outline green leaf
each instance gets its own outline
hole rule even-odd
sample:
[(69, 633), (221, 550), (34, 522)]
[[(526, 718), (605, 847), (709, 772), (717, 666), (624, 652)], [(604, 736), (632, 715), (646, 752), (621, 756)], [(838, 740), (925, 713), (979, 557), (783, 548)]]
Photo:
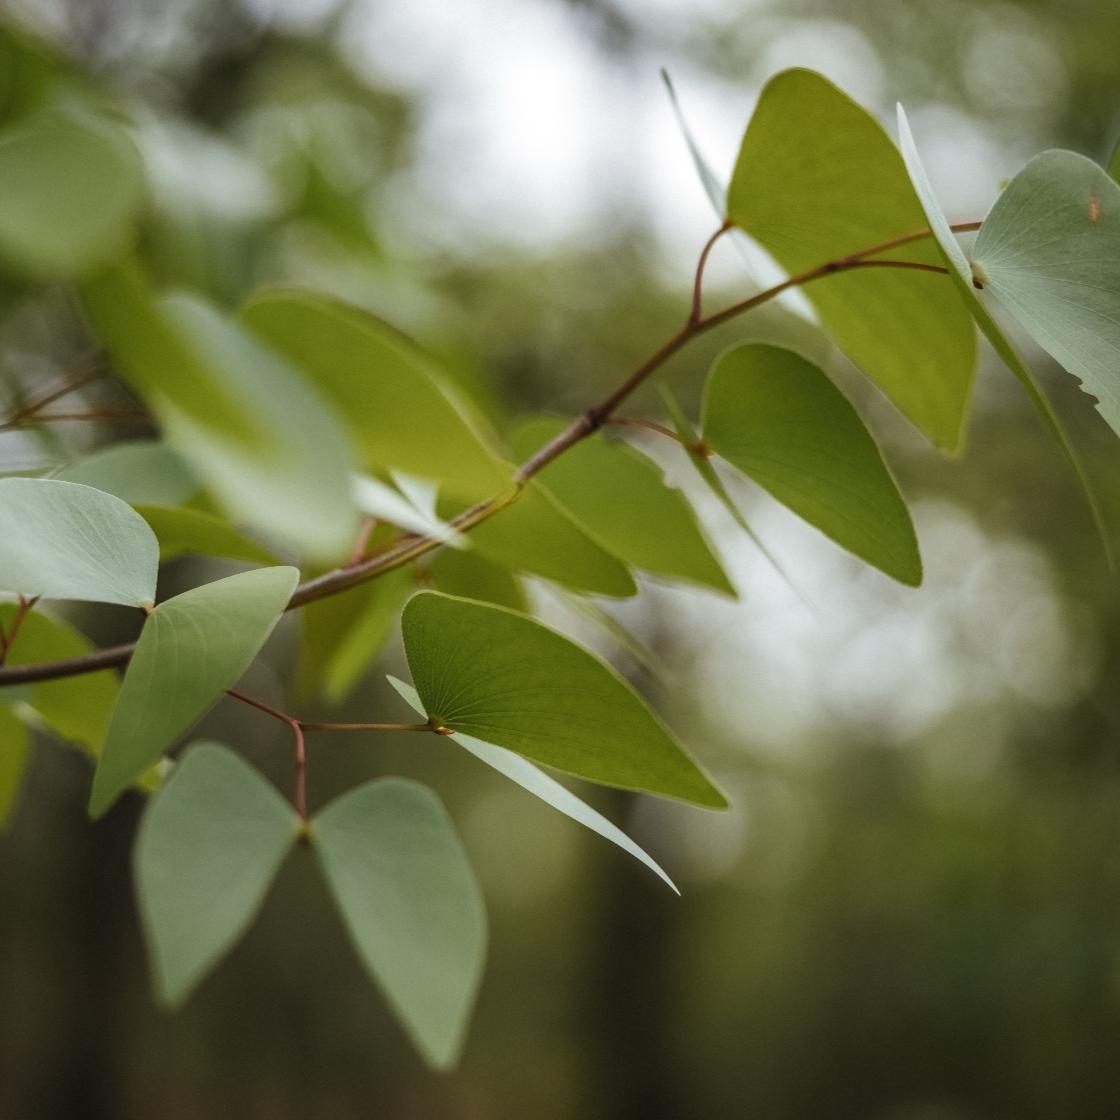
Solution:
[(41, 118), (0, 135), (0, 259), (39, 279), (69, 278), (86, 272), (125, 248), (143, 200), (144, 188), (138, 155), (124, 135), (107, 127), (95, 129), (58, 119)]
[(197, 509), (160, 505), (138, 504), (136, 508), (158, 538), (161, 560), (167, 561), (185, 553), (228, 558), (258, 564), (276, 564), (276, 557), (260, 544), (241, 533), (219, 517)]
[(347, 593), (310, 603), (301, 610), (304, 640), (298, 672), (299, 690), (305, 697), (321, 691), (329, 701), (338, 702), (345, 698), (381, 652), (392, 632), (398, 613), (414, 587), (414, 574), (410, 568), (403, 567), (388, 572), (374, 580)]
[(64, 466), (53, 477), (58, 480), (81, 483), (112, 494), (131, 505), (177, 506), (189, 500), (199, 489), (199, 484), (182, 457), (161, 442), (148, 440), (134, 440), (104, 448)]
[[(25, 703), (50, 730), (64, 740), (78, 745), (94, 756), (101, 751), (118, 691), (117, 676), (111, 669), (72, 677), (37, 682), (28, 686)], [(10, 667), (75, 658), (91, 652), (95, 647), (85, 636), (65, 622), (47, 613), (40, 606), (24, 616), (17, 638), (9, 652), (7, 663)], [(10, 602), (0, 605), (0, 624), (8, 631), (16, 609)], [(0, 699), (6, 699), (9, 689), (0, 694)]]
[(394, 777), (370, 782), (341, 796), (313, 819), (310, 836), (324, 874), (362, 963), (378, 984), (425, 1059), (438, 1070), (455, 1065), (484, 964), (487, 933), (484, 905), (476, 880), (444, 807), (432, 792), (417, 783)]
[(6, 826), (17, 805), (29, 756), (29, 735), (25, 725), (7, 708), (0, 705), (0, 831)]
[(186, 295), (155, 301), (140, 271), (128, 264), (106, 270), (82, 285), (83, 301), (92, 325), (112, 353), (116, 366), (142, 395), (161, 424), (167, 443), (183, 455), (231, 520), (261, 531), (313, 559), (329, 563), (348, 553), (359, 523), (350, 495), (351, 456), (345, 432), (329, 407), (292, 367), (210, 306)]
[(428, 591), (413, 596), (403, 612), (402, 628), (409, 665), (427, 716), (452, 729), (589, 780), (721, 808), (727, 803), (650, 708), (608, 664), (537, 621), (503, 608)]
[(1058, 415), (1013, 345), (984, 305), (973, 285), (971, 265), (953, 233), (937, 199), (916, 147), (905, 111), (900, 103), (897, 107), (901, 153), (948, 273), (975, 321), (998, 355), (1017, 378), (1046, 425), (1051, 431), (1076, 474), (1086, 498), (1110, 566), (1115, 568), (1109, 531), (1095, 491), (1082, 462)]
[(477, 551), (488, 559), (513, 570), (526, 572), (553, 580), (575, 590), (612, 597), (628, 597), (636, 594), (637, 588), (627, 568), (606, 550), (535, 481), (531, 481), (512, 504), (471, 531), (470, 542)]
[(1120, 433), (1120, 221), (1120, 186), (1091, 160), (1069, 151), (1048, 151), (1032, 160), (1002, 192), (983, 224), (974, 247), (972, 276), (1002, 302), (1041, 347), (1083, 383), (1085, 390), (1098, 398), (1098, 409), (1115, 432)]
[[(449, 737), (474, 756), (555, 809), (616, 845), (653, 871), (676, 893), (681, 893), (667, 874), (651, 856), (606, 818), (573, 794), (565, 787), (518, 754), (460, 733), (455, 733)], [(412, 687), (389, 675), (389, 682), (402, 698), (421, 716), (425, 715), (419, 696)]]
[(1120, 141), (1118, 141), (1112, 152), (1108, 167), (1109, 173), (1114, 180), (1120, 181)]
[(104, 813), (137, 775), (154, 762), (192, 727), (245, 672), (282, 615), (299, 579), (296, 568), (276, 567), (245, 572), (192, 589), (160, 604), (148, 617), (127, 670), (112, 717), (104, 750), (94, 777), (89, 814), (96, 818)]
[(202, 742), (188, 748), (163, 787), (149, 802), (140, 826), (134, 854), (135, 884), (157, 995), (169, 1007), (180, 1006), (251, 925), (272, 882), (301, 830), (301, 821), (271, 785), (237, 756), (219, 744)]
[(854, 408), (820, 369), (791, 351), (761, 344), (744, 344), (725, 352), (714, 365), (706, 386), (703, 407), (704, 441), (718, 454), (769, 491), (776, 498), (843, 547), (905, 584), (917, 586), (923, 577), (915, 533), (904, 502), (874, 442)]
[[(897, 150), (876, 120), (824, 78), (806, 70), (790, 70), (776, 76), (766, 86), (746, 133), (728, 192), (728, 218), (757, 239), (792, 276), (925, 227), (924, 215)], [(870, 268), (844, 272), (808, 283), (803, 292), (817, 309), (823, 328), (920, 430), (939, 446), (952, 451), (960, 445), (975, 364), (975, 333), (949, 278), (923, 272)], [(888, 255), (923, 263), (940, 263), (936, 247), (916, 242)]]
[(509, 487), (513, 469), (498, 459), (469, 407), (439, 373), (433, 360), (411, 341), (373, 315), (329, 297), (295, 290), (276, 290), (254, 296), (241, 311), (242, 322), (309, 375), (348, 420), (367, 467), (391, 468), (443, 482), (445, 490), (467, 499), (482, 498)]
[(88, 486), (46, 479), (0, 478), (0, 589), (28, 596), (95, 601), (133, 606), (148, 606), (155, 600), (159, 544), (144, 520), (118, 498)]
[[(541, 485), (605, 547), (624, 562), (649, 572), (713, 588), (735, 598), (736, 592), (722, 568), (684, 495), (665, 484), (661, 467), (624, 442), (593, 438), (582, 440), (545, 468), (539, 477)], [(523, 423), (512, 434), (509, 441), (519, 459), (525, 459), (565, 429), (565, 422), (544, 419)]]
[(476, 599), (523, 612), (529, 610), (524, 588), (516, 576), (506, 568), (470, 550), (441, 549), (436, 555), (428, 572), (433, 588), (447, 594)]

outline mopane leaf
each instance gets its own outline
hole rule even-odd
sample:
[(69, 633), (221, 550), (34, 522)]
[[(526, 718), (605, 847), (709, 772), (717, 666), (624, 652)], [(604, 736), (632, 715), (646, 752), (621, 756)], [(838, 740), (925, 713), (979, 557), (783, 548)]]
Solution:
[(793, 352), (762, 344), (745, 344), (729, 350), (718, 359), (707, 381), (703, 406), (703, 439), (714, 451), (768, 490), (773, 496), (845, 548), (903, 583), (917, 586), (923, 572), (910, 516), (873, 440), (853, 407), (820, 369)]
[(4, 828), (16, 808), (29, 755), (29, 734), (27, 729), (9, 708), (0, 706), (0, 831)]
[(243, 323), (309, 375), (349, 422), (367, 467), (392, 468), (441, 481), (448, 490), (467, 498), (481, 498), (508, 487), (513, 469), (499, 460), (482, 435), (480, 425), (465, 402), (441, 376), (433, 360), (407, 338), (368, 312), (322, 295), (294, 290), (277, 290), (254, 296), (241, 312)]
[(1031, 336), (1098, 399), (1098, 409), (1115, 432), (1120, 431), (1120, 186), (1087, 157), (1064, 151), (1048, 151), (1032, 160), (1002, 192), (983, 224), (974, 247), (972, 277), (1006, 305)]
[[(25, 704), (46, 727), (67, 742), (78, 745), (94, 756), (100, 753), (118, 691), (117, 676), (111, 669), (72, 677), (41, 681), (26, 687)], [(87, 638), (68, 624), (44, 612), (41, 607), (25, 615), (6, 661), (11, 667), (74, 658), (88, 653), (95, 647)], [(4, 603), (0, 605), (0, 623), (8, 633), (16, 609), (14, 604)], [(0, 699), (7, 699), (10, 690), (3, 690)]]
[(531, 480), (517, 500), (498, 514), (470, 531), (470, 544), (483, 556), (514, 571), (522, 571), (550, 579), (574, 590), (612, 597), (628, 597), (636, 594), (637, 588), (627, 568), (597, 541), (540, 486)]
[[(748, 127), (728, 191), (728, 218), (762, 244), (791, 275), (924, 228), (925, 218), (898, 152), (878, 122), (818, 73), (794, 69), (774, 77), (765, 88)], [(921, 272), (866, 267), (807, 283), (803, 293), (816, 306), (824, 330), (883, 390), (911, 422), (942, 448), (954, 450), (960, 443), (975, 361), (975, 336), (969, 316), (947, 277)], [(940, 264), (937, 247), (918, 242), (886, 253), (921, 263)]]
[(47, 598), (95, 601), (133, 606), (149, 606), (155, 599), (159, 548), (155, 537), (144, 520), (122, 500), (86, 485), (45, 479), (0, 478), (0, 590)]
[(132, 505), (178, 506), (190, 499), (199, 489), (198, 482), (181, 456), (161, 442), (150, 440), (135, 440), (109, 446), (64, 466), (53, 477), (59, 480), (82, 483), (110, 493)]
[(106, 811), (130, 782), (188, 731), (246, 671), (284, 611), (299, 578), (296, 568), (276, 567), (246, 572), (192, 589), (157, 606), (146, 621), (124, 679), (95, 776), (90, 801), (90, 816), (97, 817)]
[(998, 355), (1018, 379), (1040, 415), (1055, 437), (1078, 477), (1094, 518), (1097, 530), (1111, 565), (1112, 551), (1109, 532), (1094, 490), (1079, 456), (1064, 428), (1058, 415), (1013, 345), (984, 305), (972, 283), (971, 265), (953, 233), (936, 197), (916, 147), (905, 111), (900, 103), (897, 108), (901, 152), (934, 238), (953, 282), (977, 324)]
[(370, 782), (341, 796), (312, 820), (311, 840), (332, 893), (363, 964), (377, 982), (425, 1059), (439, 1070), (455, 1065), (484, 964), (487, 933), (483, 897), (445, 808), (431, 791), (412, 781), (390, 778)]
[(507, 609), (433, 592), (420, 592), (409, 601), (402, 616), (402, 629), (409, 665), (426, 714), (451, 729), (505, 748), (583, 778), (623, 788), (664, 795), (716, 808), (726, 807), (726, 801), (648, 706), (608, 664), (541, 623)]
[(277, 558), (260, 544), (241, 533), (219, 517), (198, 509), (159, 505), (139, 504), (135, 507), (159, 539), (160, 559), (166, 561), (185, 553), (228, 558), (258, 564), (275, 564)]
[[(666, 486), (661, 468), (626, 443), (593, 437), (579, 442), (542, 471), (539, 482), (607, 549), (628, 564), (658, 574), (717, 589), (732, 597), (736, 594), (681, 491)], [(524, 423), (511, 435), (511, 446), (519, 459), (525, 459), (565, 429), (565, 422), (544, 419)]]
[(143, 200), (143, 182), (137, 152), (123, 134), (107, 127), (95, 129), (59, 119), (45, 118), (31, 121), (0, 136), (0, 260), (34, 276), (48, 279), (72, 277), (85, 272), (121, 250), (131, 236), (132, 226)]
[(157, 994), (171, 1008), (181, 1004), (245, 932), (259, 910), (268, 889), (301, 830), (301, 821), (275, 789), (246, 763), (222, 745), (203, 742), (188, 747), (162, 789), (153, 796), (143, 816), (134, 853), (135, 883)]
[(1113, 150), (1109, 163), (1109, 173), (1114, 180), (1120, 181), (1120, 142), (1119, 140)]
[(156, 302), (137, 268), (122, 264), (94, 276), (81, 287), (86, 313), (125, 377), (136, 387), (161, 423), (167, 443), (182, 454), (232, 520), (258, 530), (313, 559), (329, 563), (347, 555), (359, 522), (348, 489), (352, 465), (346, 433), (330, 408), (291, 366), (218, 311), (193, 297), (177, 296)]
[(518, 578), (506, 568), (483, 557), (477, 551), (442, 549), (435, 556), (428, 572), (432, 587), (447, 594), (477, 599), (524, 612), (529, 609), (524, 589)]
[[(474, 756), (555, 809), (608, 840), (644, 864), (664, 881), (675, 893), (680, 893), (670, 878), (651, 856), (606, 818), (573, 794), (565, 787), (518, 754), (460, 733), (455, 733), (449, 737)], [(421, 716), (425, 714), (415, 689), (390, 675), (388, 681), (405, 701)]]

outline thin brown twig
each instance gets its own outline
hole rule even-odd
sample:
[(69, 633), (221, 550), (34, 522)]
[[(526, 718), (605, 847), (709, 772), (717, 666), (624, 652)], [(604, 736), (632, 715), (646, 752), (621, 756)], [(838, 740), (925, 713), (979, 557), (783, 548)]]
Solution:
[(718, 240), (732, 228), (732, 223), (728, 219), (713, 233), (703, 247), (698, 260), (694, 278), (691, 307), (689, 319), (689, 323), (698, 323), (702, 318), (702, 291), (705, 268), (710, 254)]
[(80, 422), (123, 423), (142, 422), (150, 419), (149, 413), (143, 409), (100, 410), (93, 409), (81, 412), (62, 412), (36, 413), (0, 423), (0, 432), (10, 430), (47, 424), (55, 422)]
[(88, 356), (76, 373), (65, 375), (62, 379), (28, 399), (6, 418), (2, 426), (7, 427), (40, 411), (41, 409), (103, 375), (95, 356)]
[(606, 419), (605, 423), (613, 426), (630, 427), (654, 432), (671, 439), (683, 445), (685, 442), (678, 433), (666, 426), (654, 421), (639, 417), (619, 416), (611, 416)]
[[(695, 322), (690, 318), (650, 356), (640, 362), (602, 402), (579, 416), (566, 429), (522, 463), (515, 474), (511, 489), (467, 509), (450, 521), (451, 529), (465, 533), (501, 511), (516, 500), (529, 481), (566, 450), (597, 431), (628, 396), (691, 340), (791, 289), (824, 277), (862, 268), (894, 268), (944, 274), (944, 267), (906, 260), (865, 259), (892, 247), (931, 236), (928, 229), (879, 243), (799, 274)], [(337, 594), (400, 567), (440, 547), (445, 542), (440, 538), (412, 534), (398, 539), (356, 564), (343, 566), (300, 583), (288, 604), (288, 610)], [(101, 650), (76, 658), (0, 670), (0, 687), (71, 676), (126, 664), (136, 645), (128, 644)], [(958, 233), (978, 228), (979, 223), (962, 223), (952, 227)]]
[(40, 596), (28, 597), (20, 595), (16, 609), (9, 627), (6, 631), (0, 626), (0, 667), (5, 664), (21, 628), (25, 618), (39, 600)]

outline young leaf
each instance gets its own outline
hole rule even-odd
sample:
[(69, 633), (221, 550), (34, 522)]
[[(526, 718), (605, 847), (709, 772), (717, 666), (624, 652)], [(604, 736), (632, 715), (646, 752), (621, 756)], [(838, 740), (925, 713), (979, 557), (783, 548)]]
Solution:
[(59, 480), (81, 483), (109, 493), (132, 505), (178, 506), (189, 500), (199, 489), (198, 482), (181, 456), (161, 442), (150, 440), (133, 440), (104, 448), (64, 466), (53, 477)]
[(28, 596), (95, 601), (133, 606), (149, 606), (155, 600), (159, 544), (145, 521), (120, 499), (85, 485), (46, 479), (0, 478), (0, 589)]
[[(111, 669), (77, 676), (37, 682), (27, 687), (25, 704), (50, 730), (67, 742), (79, 745), (95, 757), (101, 750), (118, 691), (117, 676)], [(40, 606), (24, 616), (18, 635), (8, 654), (7, 663), (10, 667), (74, 658), (90, 653), (95, 647), (87, 638), (68, 624), (46, 613)], [(8, 633), (16, 608), (12, 603), (0, 603), (0, 624)], [(8, 689), (0, 697), (7, 698)]]
[(537, 621), (504, 608), (430, 592), (420, 592), (407, 603), (401, 622), (410, 670), (427, 715), (453, 730), (505, 748), (583, 778), (614, 786), (673, 797), (711, 807), (726, 808), (726, 801), (648, 706), (608, 664)]
[(837, 543), (906, 585), (920, 584), (923, 569), (910, 516), (874, 442), (854, 408), (820, 369), (791, 351), (761, 344), (744, 344), (725, 352), (714, 365), (706, 386), (703, 407), (704, 441), (716, 452)]
[[(713, 588), (735, 598), (735, 592), (697, 521), (690, 505), (680, 491), (666, 486), (661, 468), (626, 443), (592, 438), (581, 441), (548, 466), (540, 476), (541, 483), (604, 547), (625, 562), (649, 572)], [(525, 459), (564, 429), (564, 422), (544, 419), (521, 424), (511, 436), (510, 444), (519, 459)]]
[(1120, 433), (1120, 317), (1120, 186), (1091, 160), (1069, 151), (1048, 151), (1034, 158), (1002, 192), (983, 224), (975, 244), (971, 276), (1006, 305), (1028, 333), (1098, 399), (1098, 409), (1115, 432)]
[[(561, 813), (613, 843), (649, 868), (679, 895), (679, 891), (668, 875), (653, 858), (610, 821), (573, 794), (565, 787), (518, 754), (460, 733), (455, 733), (449, 737), (474, 756)], [(421, 716), (425, 715), (419, 696), (412, 687), (389, 675), (389, 682), (402, 698)]]
[(168, 444), (183, 455), (232, 520), (257, 529), (315, 560), (331, 563), (347, 553), (359, 524), (349, 491), (351, 460), (346, 434), (330, 408), (291, 366), (209, 305), (186, 295), (157, 301), (136, 267), (123, 263), (90, 278), (81, 288), (85, 308), (93, 326), (112, 353), (116, 365), (143, 396), (161, 424)]
[(444, 807), (432, 792), (415, 782), (390, 777), (370, 782), (341, 796), (313, 819), (310, 835), (326, 880), (364, 966), (380, 987), (425, 1059), (437, 1069), (448, 1069), (456, 1063), (484, 964), (487, 934), (484, 906), (477, 882)]
[(636, 594), (637, 588), (627, 568), (598, 542), (535, 481), (530, 481), (518, 499), (498, 515), (478, 525), (470, 534), (470, 544), (483, 556), (512, 570), (532, 573), (578, 591), (612, 597), (628, 597)]
[[(898, 152), (878, 122), (818, 73), (794, 69), (774, 77), (765, 88), (744, 139), (728, 192), (728, 218), (766, 247), (791, 275), (924, 228), (925, 218)], [(905, 415), (938, 446), (954, 451), (960, 444), (975, 363), (975, 336), (970, 319), (948, 278), (923, 272), (872, 268), (845, 272), (806, 284), (803, 292), (819, 312), (822, 326), (847, 355), (871, 377)], [(910, 261), (940, 264), (936, 247), (916, 242), (897, 252)]]
[(0, 706), (0, 830), (4, 829), (17, 805), (29, 754), (29, 735), (27, 729), (9, 708)]
[(1058, 415), (1015, 348), (980, 299), (973, 285), (971, 266), (952, 231), (938, 201), (921, 160), (903, 107), (900, 103), (897, 108), (901, 152), (934, 238), (953, 282), (977, 324), (997, 354), (1017, 378), (1046, 425), (1051, 431), (1078, 477), (1111, 567), (1115, 567), (1109, 533), (1097, 496), (1082, 462)]
[(185, 553), (226, 558), (267, 565), (276, 563), (276, 557), (260, 544), (241, 533), (219, 517), (198, 509), (160, 505), (138, 504), (135, 508), (148, 524), (158, 538), (161, 559), (166, 561)]
[(112, 717), (103, 753), (94, 776), (89, 810), (92, 817), (100, 817), (133, 780), (190, 729), (244, 673), (282, 615), (299, 578), (296, 568), (276, 567), (246, 572), (195, 588), (160, 604), (148, 617), (127, 670)]
[(469, 407), (441, 377), (432, 359), (411, 341), (373, 315), (323, 295), (293, 290), (266, 291), (252, 298), (240, 312), (243, 323), (309, 375), (349, 422), (367, 467), (390, 468), (441, 481), (449, 491), (467, 499), (484, 498), (509, 486), (512, 470), (494, 455)]
[(258, 912), (271, 883), (300, 832), (301, 821), (271, 785), (235, 754), (217, 743), (200, 742), (188, 747), (162, 789), (151, 799), (141, 822), (134, 854), (135, 884), (157, 995), (169, 1008), (181, 1005), (203, 979), (242, 936)]
[(94, 129), (61, 119), (41, 118), (0, 135), (0, 260), (43, 280), (78, 276), (123, 249), (129, 239), (142, 202), (144, 189), (138, 154), (122, 133), (107, 127)]

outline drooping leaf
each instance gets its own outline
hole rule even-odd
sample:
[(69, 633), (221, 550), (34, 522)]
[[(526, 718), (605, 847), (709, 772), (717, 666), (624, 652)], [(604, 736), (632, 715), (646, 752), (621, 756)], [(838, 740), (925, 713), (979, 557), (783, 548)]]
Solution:
[(12, 267), (44, 280), (78, 276), (124, 249), (131, 235), (133, 223), (143, 202), (144, 188), (137, 151), (122, 133), (107, 126), (95, 128), (62, 119), (47, 117), (28, 121), (0, 136), (0, 259)]
[(17, 806), (29, 755), (29, 735), (27, 729), (8, 707), (0, 706), (0, 832), (4, 829)]
[[(101, 750), (118, 690), (117, 677), (111, 669), (72, 677), (40, 681), (26, 687), (25, 703), (50, 731), (94, 756)], [(92, 651), (94, 644), (67, 623), (44, 611), (40, 605), (23, 618), (17, 637), (8, 654), (7, 665), (12, 667), (80, 657)], [(16, 607), (10, 603), (1, 603), (0, 608), (0, 625), (9, 633)], [(9, 689), (0, 693), (0, 700), (8, 699)]]
[(874, 442), (854, 408), (823, 371), (791, 351), (761, 344), (744, 344), (725, 352), (715, 363), (706, 385), (703, 407), (703, 439), (716, 452), (837, 543), (903, 583), (916, 586), (921, 582), (922, 568), (913, 526), (904, 502)]
[(414, 595), (403, 612), (402, 628), (409, 665), (426, 714), (451, 729), (505, 748), (583, 778), (623, 788), (665, 795), (712, 807), (726, 807), (726, 801), (648, 706), (608, 664), (543, 624), (504, 608), (427, 591)]
[(0, 478), (0, 589), (28, 596), (95, 601), (145, 607), (154, 602), (158, 564), (158, 544), (147, 524), (124, 501), (91, 487), (48, 479)]
[(167, 561), (185, 553), (228, 558), (259, 564), (275, 564), (277, 558), (268, 550), (217, 516), (198, 509), (161, 505), (139, 504), (135, 507), (159, 539), (160, 559)]
[(299, 818), (267, 781), (236, 755), (217, 743), (199, 742), (187, 749), (162, 789), (149, 801), (140, 826), (134, 854), (135, 884), (157, 995), (169, 1007), (179, 1006), (243, 935), (260, 909), (268, 889), (302, 828)]
[(199, 484), (181, 456), (161, 442), (150, 440), (135, 440), (109, 446), (64, 466), (53, 476), (59, 480), (81, 483), (107, 492), (132, 505), (178, 506), (190, 499), (199, 490)]
[[(541, 471), (539, 482), (616, 557), (645, 571), (713, 588), (733, 597), (735, 592), (683, 493), (666, 485), (661, 468), (624, 442), (591, 437), (575, 445)], [(519, 459), (525, 459), (564, 429), (564, 422), (545, 419), (525, 422), (510, 435), (510, 444)]]
[[(823, 77), (804, 69), (778, 74), (766, 85), (746, 133), (728, 191), (728, 217), (763, 245), (792, 276), (925, 227), (925, 218), (897, 150), (876, 120)], [(939, 446), (954, 451), (960, 444), (975, 362), (975, 335), (968, 315), (948, 277), (911, 270), (861, 268), (815, 280), (803, 288), (828, 334), (920, 430)], [(940, 264), (936, 247), (918, 242), (887, 254), (926, 264)]]
[(256, 529), (313, 559), (330, 563), (346, 555), (359, 525), (348, 487), (352, 464), (348, 437), (331, 409), (297, 371), (240, 327), (197, 298), (181, 296), (155, 301), (140, 270), (127, 264), (104, 270), (82, 285), (83, 303), (93, 326), (111, 352), (116, 365), (143, 397), (161, 424), (167, 443), (182, 455), (232, 520)]
[(472, 870), (444, 807), (430, 790), (414, 782), (396, 778), (374, 780), (343, 795), (316, 816), (311, 825), (311, 842), (362, 963), (378, 984), (422, 1055), (438, 1070), (455, 1065), (484, 964), (487, 934), (484, 904)]
[(1002, 302), (1040, 346), (1083, 383), (1085, 390), (1097, 398), (1099, 411), (1115, 432), (1120, 433), (1120, 231), (1120, 186), (1089, 158), (1067, 151), (1048, 151), (1034, 158), (1007, 186), (984, 221), (974, 247), (972, 277)]
[[(610, 821), (573, 794), (565, 787), (518, 754), (464, 734), (456, 733), (449, 737), (474, 756), (555, 809), (619, 847), (649, 868), (676, 893), (681, 893), (667, 874), (653, 858)], [(389, 675), (388, 680), (401, 697), (421, 716), (425, 715), (419, 696), (412, 687)]]
[(977, 324), (997, 354), (1017, 378), (1046, 425), (1051, 431), (1077, 475), (1111, 566), (1115, 568), (1109, 531), (1094, 488), (1078, 453), (1062, 424), (1059, 416), (1015, 348), (985, 306), (974, 287), (971, 266), (940, 206), (919, 155), (904, 109), (900, 103), (897, 108), (901, 153), (949, 275)]
[(475, 550), (462, 550), (442, 549), (436, 555), (429, 570), (431, 583), (434, 589), (452, 595), (473, 598), (523, 612), (527, 611), (527, 602), (524, 589), (517, 577), (506, 568), (482, 556)]
[(193, 726), (244, 673), (282, 615), (298, 581), (297, 569), (277, 566), (246, 572), (195, 588), (160, 604), (148, 616), (124, 678), (95, 777), (90, 801), (90, 816), (102, 815), (138, 774), (155, 761)]
[(548, 493), (534, 482), (530, 482), (517, 500), (498, 514), (470, 531), (470, 543), (481, 555), (514, 571), (526, 572), (552, 580), (575, 590), (612, 597), (628, 597), (636, 594), (637, 588), (627, 568), (611, 554)]
[(348, 421), (368, 467), (392, 468), (440, 481), (448, 491), (468, 499), (482, 498), (508, 487), (513, 469), (499, 461), (467, 404), (440, 375), (433, 360), (404, 336), (368, 312), (322, 295), (294, 290), (275, 290), (254, 296), (241, 311), (243, 322), (313, 379)]

